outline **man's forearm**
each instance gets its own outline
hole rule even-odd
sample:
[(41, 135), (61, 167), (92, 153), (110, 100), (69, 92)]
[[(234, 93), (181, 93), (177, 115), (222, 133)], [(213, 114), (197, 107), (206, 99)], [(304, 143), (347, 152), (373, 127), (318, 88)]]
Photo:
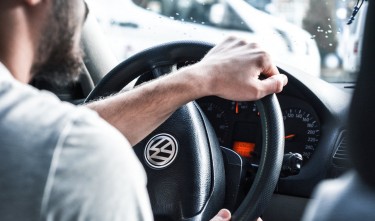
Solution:
[(180, 70), (175, 73), (165, 76), (139, 86), (132, 90), (101, 100), (86, 105), (99, 113), (99, 115), (123, 133), (132, 145), (136, 144), (150, 133), (166, 120), (177, 108), (188, 102), (196, 99), (200, 97), (208, 95), (205, 91), (201, 81), (197, 81), (197, 79), (194, 75), (189, 67)]

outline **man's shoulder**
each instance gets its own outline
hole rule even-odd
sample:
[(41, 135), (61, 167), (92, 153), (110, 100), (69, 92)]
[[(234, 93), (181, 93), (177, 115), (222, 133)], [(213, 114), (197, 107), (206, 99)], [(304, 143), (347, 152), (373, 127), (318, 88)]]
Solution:
[[(8, 200), (8, 204), (0, 209), (0, 216), (7, 220), (32, 220), (40, 216), (40, 208), (44, 196), (46, 183), (49, 175), (52, 161), (59, 146), (66, 151), (61, 153), (65, 154), (64, 159), (69, 159), (69, 150), (75, 150), (82, 154), (75, 154), (75, 160), (79, 160), (79, 155), (83, 158), (81, 162), (86, 162), (95, 155), (97, 160), (106, 153), (105, 141), (113, 148), (117, 150), (122, 146), (127, 145), (126, 139), (110, 125), (103, 120), (93, 111), (84, 107), (78, 107), (71, 104), (62, 102), (50, 92), (40, 91), (9, 78), (0, 80), (0, 165), (2, 172), (0, 176), (2, 181), (0, 186), (3, 191), (0, 194), (0, 200)], [(20, 214), (16, 211), (25, 211)], [(6, 219), (9, 215), (10, 219)]]
[(49, 159), (59, 142), (67, 142), (76, 139), (80, 139), (80, 142), (74, 143), (93, 147), (103, 145), (103, 142), (98, 141), (95, 143), (89, 142), (97, 139), (104, 140), (108, 143), (114, 140), (118, 143), (129, 145), (125, 138), (113, 127), (105, 121), (94, 111), (84, 106), (78, 106), (65, 102), (60, 101), (55, 95), (47, 91), (41, 91), (29, 86), (20, 83), (14, 80), (0, 81), (0, 135), (0, 145), (9, 147), (9, 151), (19, 151), (25, 154), (39, 152), (47, 154)]
[[(31, 138), (38, 138), (38, 140), (43, 140), (43, 138), (56, 139), (61, 131), (69, 121), (74, 121), (77, 117), (77, 115), (86, 116), (84, 115), (92, 116), (96, 114), (91, 111), (82, 107), (77, 107), (71, 104), (60, 101), (56, 96), (49, 92), (45, 91), (40, 91), (30, 86), (22, 84), (13, 79), (1, 80), (0, 81), (0, 119), (2, 123), (0, 127), (0, 132), (8, 134), (8, 138), (12, 138), (15, 136), (23, 137), (27, 140)], [(87, 119), (93, 120), (95, 118), (92, 117)]]

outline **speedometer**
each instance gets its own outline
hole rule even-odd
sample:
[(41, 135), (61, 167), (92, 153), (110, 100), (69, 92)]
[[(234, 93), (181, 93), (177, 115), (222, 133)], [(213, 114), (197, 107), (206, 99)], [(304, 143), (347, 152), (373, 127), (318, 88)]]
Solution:
[(318, 144), (320, 137), (320, 124), (317, 118), (311, 113), (300, 108), (288, 108), (283, 110), (283, 116), (285, 128), (285, 153), (291, 152), (296, 153), (300, 153), (303, 157), (305, 163), (310, 159), (316, 148)]

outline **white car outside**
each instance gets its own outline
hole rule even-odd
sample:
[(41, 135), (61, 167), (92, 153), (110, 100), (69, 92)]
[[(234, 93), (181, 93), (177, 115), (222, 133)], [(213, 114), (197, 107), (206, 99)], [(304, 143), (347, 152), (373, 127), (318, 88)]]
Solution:
[[(271, 34), (276, 38), (277, 36), (283, 39), (283, 43), (287, 46), (287, 51), (281, 51), (277, 52), (277, 56), (274, 57), (278, 62), (285, 63), (299, 68), (312, 75), (319, 77), (321, 70), (321, 61), (319, 51), (316, 42), (309, 33), (301, 28), (286, 21), (256, 9), (244, 1), (240, 0), (227, 0), (228, 4), (230, 4), (244, 21), (252, 28), (257, 35), (264, 36), (269, 33), (263, 33), (265, 29), (264, 27), (270, 27), (266, 30), (271, 30)], [(267, 43), (272, 47), (276, 44), (271, 41)]]
[[(236, 35), (248, 40), (258, 42), (268, 51), (276, 61), (294, 66), (303, 70), (315, 76), (320, 76), (320, 58), (315, 41), (305, 31), (298, 27), (279, 20), (268, 14), (258, 10), (241, 0), (227, 0), (224, 2), (216, 5), (220, 5), (227, 11), (221, 11), (221, 13), (234, 13), (234, 19), (240, 19), (244, 22), (244, 26), (243, 30), (238, 30), (215, 27), (208, 24), (204, 24), (185, 21), (178, 18), (178, 14), (172, 18), (164, 16), (153, 11), (159, 6), (150, 4), (143, 8), (135, 4), (130, 0), (89, 0), (90, 8), (96, 15), (104, 31), (109, 38), (109, 42), (111, 47), (118, 59), (123, 60), (136, 53), (149, 47), (162, 43), (179, 40), (196, 40), (208, 42), (215, 44), (222, 40), (227, 36)], [(215, 12), (219, 17), (226, 14), (220, 14), (220, 7), (215, 6), (217, 10), (210, 10), (206, 11), (211, 17), (215, 17)], [(118, 10), (106, 9), (111, 1), (115, 1)]]
[(365, 1), (362, 6), (361, 10), (359, 11), (352, 24), (344, 26), (342, 33), (340, 44), (338, 45), (337, 52), (342, 61), (342, 68), (349, 73), (356, 73), (359, 71), (361, 56), (362, 45), (362, 41), (364, 34), (365, 20), (367, 12), (368, 2)]

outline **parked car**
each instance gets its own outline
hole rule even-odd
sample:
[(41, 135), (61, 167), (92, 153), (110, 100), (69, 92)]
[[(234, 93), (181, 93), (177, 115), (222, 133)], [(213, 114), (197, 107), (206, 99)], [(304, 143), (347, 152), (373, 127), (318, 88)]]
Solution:
[[(276, 60), (285, 61), (301, 69), (314, 76), (320, 76), (320, 56), (315, 42), (307, 32), (298, 27), (276, 18), (255, 8), (241, 0), (209, 1), (204, 2), (179, 0), (175, 1), (151, 1), (111, 0), (119, 6), (115, 10), (100, 10), (97, 17), (103, 28), (109, 35), (109, 41), (118, 58), (124, 59), (148, 47), (168, 41), (183, 40), (199, 40), (217, 44), (224, 36), (231, 35), (241, 36), (245, 39), (258, 42), (271, 53)], [(109, 5), (107, 1), (91, 1), (93, 9), (103, 9)], [(151, 34), (153, 38), (148, 38)]]
[[(227, 4), (232, 6), (237, 13), (243, 18), (247, 25), (252, 28), (257, 35), (263, 36), (267, 35), (265, 27), (269, 28), (274, 36), (278, 36), (282, 38), (288, 50), (288, 53), (279, 52), (278, 56), (275, 58), (280, 62), (285, 62), (287, 56), (288, 60), (288, 64), (304, 70), (311, 75), (319, 77), (320, 76), (321, 60), (317, 45), (311, 34), (299, 27), (288, 22), (283, 19), (274, 16), (259, 10), (253, 7), (246, 1), (230, 0)], [(272, 47), (275, 44), (271, 42), (266, 42)], [(305, 58), (309, 58), (309, 62), (306, 62)]]
[(367, 13), (368, 3), (367, 1), (364, 1), (360, 11), (354, 20), (352, 24), (348, 25), (344, 25), (341, 37), (342, 39), (338, 45), (337, 52), (342, 62), (342, 66), (344, 70), (351, 74), (357, 73), (359, 70), (361, 57), (362, 47), (362, 41), (364, 33), (366, 16)]

